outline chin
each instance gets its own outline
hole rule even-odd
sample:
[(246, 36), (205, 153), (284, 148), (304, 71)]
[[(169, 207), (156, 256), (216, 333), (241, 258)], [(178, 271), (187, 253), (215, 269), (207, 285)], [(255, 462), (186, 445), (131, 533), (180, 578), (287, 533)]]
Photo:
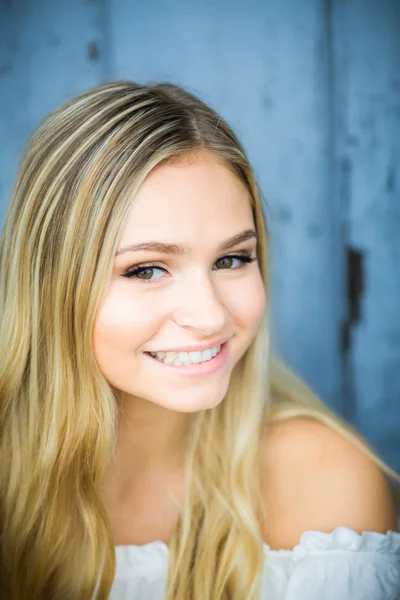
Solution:
[(222, 397), (220, 396), (210, 399), (210, 395), (195, 398), (188, 398), (183, 401), (177, 401), (177, 398), (171, 399), (171, 402), (166, 403), (164, 398), (162, 403), (158, 403), (156, 400), (152, 400), (152, 402), (172, 411), (187, 413), (193, 413), (214, 408), (224, 401), (225, 393)]

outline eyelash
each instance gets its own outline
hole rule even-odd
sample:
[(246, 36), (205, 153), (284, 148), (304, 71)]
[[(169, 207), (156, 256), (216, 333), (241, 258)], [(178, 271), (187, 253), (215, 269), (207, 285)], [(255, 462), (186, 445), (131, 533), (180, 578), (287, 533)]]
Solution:
[[(217, 262), (226, 258), (235, 258), (241, 261), (242, 265), (234, 269), (216, 269), (219, 270), (236, 270), (241, 267), (248, 263), (254, 262), (258, 257), (252, 257), (250, 252), (245, 251), (241, 254), (224, 255), (215, 262)], [(122, 276), (128, 278), (133, 278), (142, 271), (152, 269), (158, 269), (165, 272), (167, 270), (155, 264), (138, 264), (134, 268), (127, 271)], [(153, 283), (159, 280), (141, 279), (137, 278), (140, 282), (149, 283)]]

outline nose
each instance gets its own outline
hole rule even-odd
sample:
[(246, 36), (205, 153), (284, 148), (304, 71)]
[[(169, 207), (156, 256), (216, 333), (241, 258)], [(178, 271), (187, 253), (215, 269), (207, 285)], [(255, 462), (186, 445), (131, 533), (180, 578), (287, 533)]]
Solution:
[(183, 284), (176, 290), (177, 294), (175, 308), (173, 312), (173, 318), (178, 326), (195, 331), (200, 332), (204, 335), (212, 335), (220, 332), (225, 329), (225, 326), (228, 321), (228, 312), (215, 287), (210, 279), (205, 278), (195, 284), (187, 282)]

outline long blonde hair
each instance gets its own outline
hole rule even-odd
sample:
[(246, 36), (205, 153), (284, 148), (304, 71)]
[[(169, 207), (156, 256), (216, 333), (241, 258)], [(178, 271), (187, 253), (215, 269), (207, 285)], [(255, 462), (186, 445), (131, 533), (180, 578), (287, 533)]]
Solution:
[[(125, 80), (100, 85), (71, 100), (45, 118), (27, 143), (0, 238), (0, 507), (1, 521), (0, 580), (6, 600), (79, 600), (108, 599), (115, 573), (115, 547), (110, 521), (101, 496), (101, 487), (118, 435), (119, 415), (115, 395), (97, 366), (92, 349), (92, 333), (99, 303), (109, 284), (115, 252), (132, 199), (149, 172), (160, 162), (179, 159), (199, 148), (211, 152), (237, 175), (250, 192), (257, 232), (260, 269), (268, 293), (268, 235), (261, 197), (245, 152), (226, 122), (196, 97), (174, 84), (139, 85)], [(226, 398), (215, 408), (192, 415), (186, 462), (186, 493), (182, 512), (169, 545), (168, 600), (257, 600), (260, 596), (264, 557), (258, 516), (263, 512), (259, 484), (259, 440), (266, 423), (302, 415), (317, 419), (346, 436), (370, 455), (390, 478), (400, 479), (353, 429), (315, 397), (309, 388), (270, 353), (268, 310), (249, 349), (234, 368)]]

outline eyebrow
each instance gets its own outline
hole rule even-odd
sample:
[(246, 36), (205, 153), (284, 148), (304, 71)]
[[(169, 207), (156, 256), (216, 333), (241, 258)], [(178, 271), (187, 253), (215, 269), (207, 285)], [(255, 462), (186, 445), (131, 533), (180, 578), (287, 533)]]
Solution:
[[(127, 252), (140, 251), (150, 251), (183, 256), (189, 254), (191, 249), (187, 246), (166, 243), (154, 241), (144, 243), (132, 244), (121, 248), (117, 251), (115, 256), (118, 256)], [(248, 229), (229, 238), (223, 242), (217, 247), (217, 251), (221, 251), (226, 250), (240, 243), (253, 238), (257, 239), (256, 231), (252, 229)]]

